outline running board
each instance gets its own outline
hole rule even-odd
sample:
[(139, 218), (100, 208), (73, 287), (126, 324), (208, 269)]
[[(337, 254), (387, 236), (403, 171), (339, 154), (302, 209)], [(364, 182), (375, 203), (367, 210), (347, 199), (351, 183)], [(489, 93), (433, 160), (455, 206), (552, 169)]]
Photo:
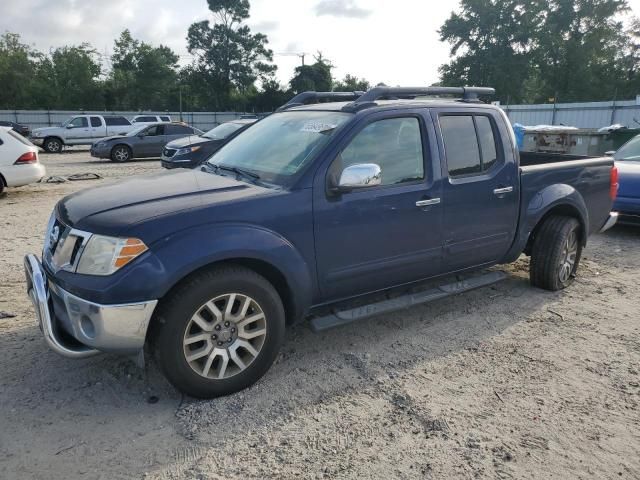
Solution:
[(313, 331), (317, 332), (356, 321), (370, 318), (375, 316), (409, 308), (421, 304), (427, 303), (461, 293), (496, 283), (507, 278), (507, 274), (501, 271), (494, 271), (468, 278), (452, 283), (446, 284), (427, 290), (409, 294), (346, 310), (338, 311), (326, 316), (313, 318), (310, 322)]

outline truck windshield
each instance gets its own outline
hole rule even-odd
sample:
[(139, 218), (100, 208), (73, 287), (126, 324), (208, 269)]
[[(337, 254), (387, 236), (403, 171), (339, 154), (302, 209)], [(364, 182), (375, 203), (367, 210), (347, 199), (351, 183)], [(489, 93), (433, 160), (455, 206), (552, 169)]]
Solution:
[(280, 185), (289, 183), (291, 177), (300, 171), (329, 140), (339, 126), (346, 122), (353, 114), (339, 112), (317, 111), (292, 111), (273, 114), (254, 125), (232, 140), (207, 161), (211, 165), (244, 170), (256, 175), (263, 181)]
[(640, 161), (640, 136), (637, 136), (632, 139), (623, 145), (614, 155), (615, 160), (620, 161)]

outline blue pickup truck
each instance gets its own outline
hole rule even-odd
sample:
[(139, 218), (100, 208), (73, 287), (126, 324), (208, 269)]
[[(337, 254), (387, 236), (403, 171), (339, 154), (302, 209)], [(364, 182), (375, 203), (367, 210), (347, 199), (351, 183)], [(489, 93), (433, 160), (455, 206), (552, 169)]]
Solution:
[(533, 286), (558, 291), (572, 283), (588, 235), (612, 227), (617, 215), (610, 213), (617, 186), (612, 158), (572, 159), (519, 154), (507, 116), (497, 107), (479, 102), (478, 95), (492, 94), (493, 89), (464, 87), (391, 88), (379, 87), (365, 93), (305, 92), (240, 134), (197, 169), (164, 172), (89, 189), (67, 196), (56, 205), (48, 226), (41, 259), (31, 254), (25, 258), (27, 286), (48, 346), (62, 355), (77, 359), (103, 351), (142, 356), (144, 346), (154, 355), (167, 378), (180, 390), (202, 399), (228, 394), (253, 384), (270, 368), (283, 341), (286, 326), (306, 318), (317, 331), (487, 285), (504, 277), (504, 272), (482, 270), (493, 265), (515, 261), (523, 252), (531, 257), (530, 280)]

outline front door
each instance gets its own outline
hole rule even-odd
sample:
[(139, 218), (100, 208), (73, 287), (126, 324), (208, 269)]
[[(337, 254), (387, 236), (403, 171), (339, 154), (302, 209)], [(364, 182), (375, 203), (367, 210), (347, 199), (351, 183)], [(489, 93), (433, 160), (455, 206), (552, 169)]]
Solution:
[(141, 138), (136, 147), (135, 155), (141, 157), (147, 157), (160, 156), (163, 148), (166, 143), (164, 133), (164, 125), (151, 125), (144, 132), (144, 136)]
[(75, 144), (92, 143), (91, 131), (87, 117), (76, 117), (67, 124), (67, 130), (65, 135), (67, 144)]
[(443, 234), (446, 271), (454, 271), (483, 264), (498, 262), (506, 254), (514, 238), (517, 225), (519, 206), (519, 187), (518, 168), (514, 158), (513, 145), (500, 114), (492, 110), (475, 109), (472, 115), (468, 109), (460, 113), (452, 109), (448, 111), (434, 111), (434, 119), (439, 126), (442, 151), (444, 155), (443, 167), (443, 199), (444, 225)]
[[(441, 266), (442, 242), (441, 232), (442, 216), (440, 182), (432, 164), (427, 137), (428, 120), (417, 111), (404, 113), (385, 112), (372, 115), (363, 121), (342, 143), (329, 168), (319, 173), (314, 184), (314, 208), (317, 270), (319, 283), (324, 300), (331, 300), (384, 288), (428, 277), (439, 273)], [(327, 175), (339, 175), (346, 166), (373, 162), (381, 167), (383, 184), (340, 194), (333, 194), (325, 188)]]

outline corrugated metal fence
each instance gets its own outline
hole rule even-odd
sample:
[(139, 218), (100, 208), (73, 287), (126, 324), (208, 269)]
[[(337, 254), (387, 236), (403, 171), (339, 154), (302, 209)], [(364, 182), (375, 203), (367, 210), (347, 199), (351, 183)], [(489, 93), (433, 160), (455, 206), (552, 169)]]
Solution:
[[(582, 128), (598, 128), (615, 124), (621, 124), (631, 128), (640, 128), (640, 101), (634, 100), (624, 101), (525, 105), (502, 105), (512, 123), (519, 123), (525, 125), (564, 125)], [(33, 128), (56, 125), (74, 115), (83, 114), (123, 115), (130, 120), (134, 116), (148, 112), (123, 111), (106, 112), (88, 111), (20, 110), (0, 110), (0, 120), (7, 120), (28, 125)], [(238, 112), (182, 112), (182, 119), (189, 124), (206, 131), (220, 124), (240, 117), (244, 113)], [(175, 122), (180, 119), (180, 112), (158, 112), (158, 114), (169, 114)]]
[[(180, 120), (180, 112), (159, 112), (113, 111), (106, 112), (102, 111), (72, 111), (50, 110), (0, 110), (0, 120), (10, 121), (27, 125), (33, 128), (52, 126), (58, 125), (69, 118), (76, 115), (90, 114), (103, 115), (120, 115), (130, 119), (137, 115), (146, 114), (155, 114), (170, 115), (173, 121)], [(206, 131), (222, 123), (239, 118), (244, 113), (238, 112), (182, 112), (182, 119), (189, 124), (204, 131)]]
[(640, 128), (640, 103), (636, 99), (626, 101), (578, 103), (550, 104), (526, 105), (505, 105), (501, 106), (507, 113), (512, 123), (519, 123), (523, 125), (563, 125), (581, 128), (599, 128), (616, 124), (620, 124), (632, 128)]

